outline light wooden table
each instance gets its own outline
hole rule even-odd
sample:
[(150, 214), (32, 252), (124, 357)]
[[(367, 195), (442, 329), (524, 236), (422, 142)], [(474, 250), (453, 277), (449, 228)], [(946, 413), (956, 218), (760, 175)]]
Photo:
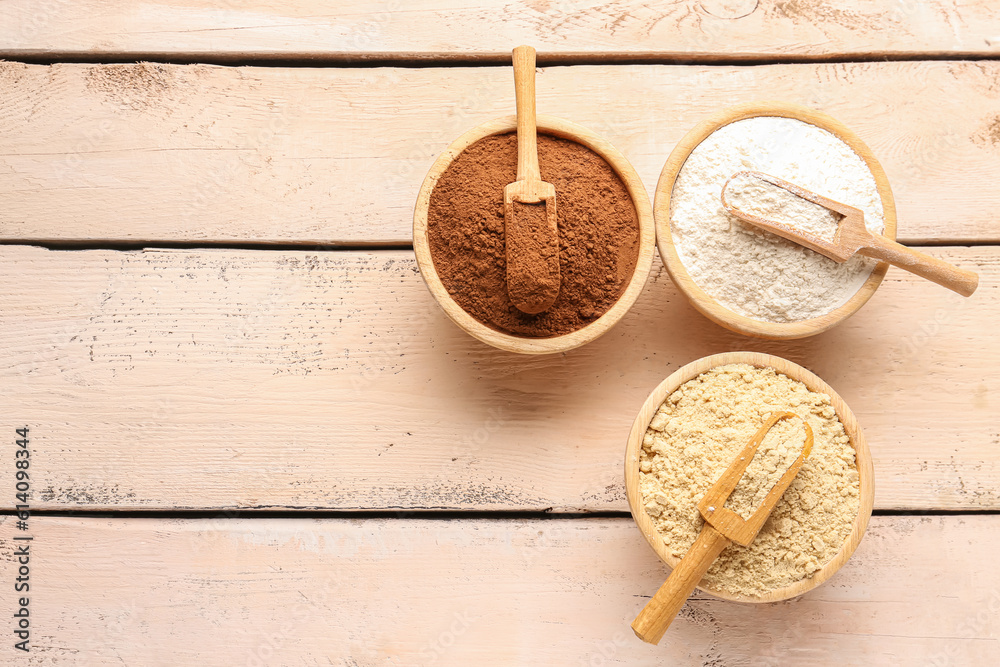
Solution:
[[(1000, 345), (1000, 188), (1000, 16), (989, 1), (715, 0), (655, 3), (613, 0), (595, 8), (573, 0), (419, 1), (6, 0), (0, 7), (0, 78), (0, 592), (0, 664), (23, 665), (917, 665), (995, 665), (1000, 658)], [(814, 339), (770, 344), (732, 335), (699, 316), (680, 296), (658, 262), (635, 309), (604, 339), (564, 355), (523, 359), (482, 346), (447, 321), (420, 281), (409, 245), (411, 213), (419, 182), (434, 158), (459, 132), (514, 109), (508, 49), (523, 42), (539, 48), (539, 109), (594, 129), (627, 154), (650, 190), (673, 144), (694, 124), (721, 106), (769, 97), (819, 108), (855, 128), (884, 164), (898, 201), (900, 239), (981, 274), (981, 289), (968, 301), (896, 269), (855, 318)], [(667, 574), (627, 515), (621, 463), (629, 424), (648, 392), (676, 367), (706, 354), (739, 348), (778, 353), (815, 371), (842, 394), (863, 424), (876, 462), (876, 513), (853, 561), (828, 583), (800, 598), (776, 605), (744, 606), (697, 595), (657, 648), (636, 641), (627, 625)], [(30, 534), (30, 654), (14, 650), (16, 547)], [(30, 426), (31, 517), (24, 532), (15, 515), (15, 428)]]

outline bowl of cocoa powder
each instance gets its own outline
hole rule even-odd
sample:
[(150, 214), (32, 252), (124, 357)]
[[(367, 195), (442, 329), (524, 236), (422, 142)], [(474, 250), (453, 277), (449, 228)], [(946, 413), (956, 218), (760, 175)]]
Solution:
[(433, 164), (420, 189), (414, 213), (414, 249), (421, 275), (443, 310), (459, 326), (474, 337), (497, 348), (519, 353), (538, 354), (566, 351), (596, 339), (619, 321), (634, 303), (648, 276), (656, 241), (652, 211), (645, 188), (627, 159), (605, 140), (585, 128), (558, 118), (537, 115), (539, 161), (542, 179), (553, 184), (556, 190), (561, 284), (558, 297), (550, 308), (533, 316), (519, 311), (509, 299), (506, 281), (504, 187), (515, 180), (517, 163), (516, 117), (512, 116), (487, 122), (460, 136)]
[[(746, 351), (707, 356), (678, 369), (649, 395), (631, 428), (625, 456), (626, 491), (632, 517), (655, 552), (671, 569), (677, 566), (705, 524), (696, 505), (772, 412), (792, 412), (810, 425), (815, 438), (812, 451), (753, 542), (745, 548), (733, 543), (725, 549), (698, 585), (703, 591), (724, 599), (745, 602), (774, 602), (803, 594), (830, 578), (849, 559), (865, 533), (872, 509), (874, 496), (872, 460), (862, 431), (849, 407), (829, 385), (805, 368), (776, 356)], [(764, 478), (784, 472), (780, 457), (771, 457), (762, 444), (730, 499), (734, 499), (755, 465), (765, 466), (756, 472)]]

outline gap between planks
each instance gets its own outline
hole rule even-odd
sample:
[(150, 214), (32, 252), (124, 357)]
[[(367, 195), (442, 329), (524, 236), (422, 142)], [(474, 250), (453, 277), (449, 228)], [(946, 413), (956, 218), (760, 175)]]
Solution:
[[(144, 509), (32, 509), (31, 516), (75, 518), (203, 519), (299, 519), (303, 518), (353, 520), (359, 519), (469, 521), (552, 520), (590, 520), (631, 518), (630, 512), (620, 511), (555, 512), (550, 509), (517, 511), (507, 510), (486, 511), (425, 507), (413, 507), (404, 509), (352, 510), (332, 510), (320, 507), (288, 507), (275, 509), (230, 507), (198, 510)], [(989, 509), (913, 510), (873, 509), (872, 515), (881, 517), (980, 516), (1000, 515), (1000, 510)], [(14, 510), (2, 509), (0, 516), (15, 517), (18, 513)]]
[[(507, 52), (476, 54), (454, 54), (439, 52), (413, 53), (381, 53), (361, 54), (350, 52), (312, 55), (292, 52), (278, 56), (269, 53), (228, 55), (212, 51), (175, 54), (168, 52), (133, 52), (103, 55), (91, 53), (63, 52), (7, 51), (0, 49), (0, 61), (5, 60), (37, 65), (75, 64), (102, 65), (145, 63), (179, 65), (214, 65), (230, 67), (291, 68), (368, 68), (389, 67), (407, 69), (454, 67), (472, 68), (481, 67), (510, 66), (511, 54)], [(1000, 53), (989, 51), (926, 52), (859, 52), (848, 54), (781, 55), (762, 53), (743, 53), (730, 55), (670, 53), (537, 53), (537, 67), (567, 66), (646, 65), (741, 67), (806, 64), (852, 64), (932, 61), (1000, 61)]]
[[(356, 242), (337, 244), (319, 244), (307, 242), (298, 243), (285, 241), (265, 242), (246, 242), (240, 243), (223, 241), (211, 242), (123, 242), (110, 240), (106, 241), (76, 241), (28, 239), (0, 239), (0, 246), (15, 246), (39, 248), (56, 252), (68, 252), (102, 250), (125, 252), (168, 250), (238, 250), (261, 251), (324, 252), (357, 252), (394, 250), (413, 251), (412, 243), (400, 242)], [(988, 247), (1000, 245), (993, 241), (953, 241), (937, 239), (933, 241), (924, 241), (906, 244), (910, 247), (918, 248), (949, 247)]]

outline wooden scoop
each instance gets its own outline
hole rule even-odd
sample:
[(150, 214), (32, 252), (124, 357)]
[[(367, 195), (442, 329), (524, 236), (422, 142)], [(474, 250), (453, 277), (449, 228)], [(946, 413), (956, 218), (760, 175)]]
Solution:
[[(727, 211), (738, 218), (824, 255), (841, 264), (857, 253), (892, 264), (950, 289), (966, 297), (974, 293), (978, 285), (978, 274), (960, 269), (948, 263), (902, 245), (870, 231), (864, 226), (864, 211), (835, 201), (778, 178), (756, 171), (742, 171), (735, 174), (727, 181), (722, 190), (722, 202)], [(752, 214), (734, 207), (727, 201), (727, 191), (731, 183), (738, 178), (755, 178), (786, 190), (796, 196), (841, 215), (835, 237), (830, 241), (780, 222)]]
[(542, 181), (538, 163), (535, 106), (535, 50), (528, 46), (519, 46), (513, 50), (517, 119), (518, 160), (516, 181), (507, 185), (504, 190), (505, 234), (508, 293), (512, 303), (521, 311), (528, 314), (537, 314), (550, 308), (558, 296), (560, 288), (559, 252), (555, 190), (553, 184)]
[(645, 642), (657, 644), (703, 576), (725, 548), (733, 542), (747, 547), (754, 539), (780, 499), (801, 468), (813, 445), (813, 433), (808, 423), (803, 420), (806, 436), (803, 450), (770, 491), (749, 519), (743, 519), (740, 515), (724, 506), (767, 433), (778, 421), (799, 417), (792, 412), (774, 413), (757, 432), (737, 458), (709, 490), (697, 506), (706, 523), (698, 537), (682, 560), (632, 623), (632, 628), (637, 636)]

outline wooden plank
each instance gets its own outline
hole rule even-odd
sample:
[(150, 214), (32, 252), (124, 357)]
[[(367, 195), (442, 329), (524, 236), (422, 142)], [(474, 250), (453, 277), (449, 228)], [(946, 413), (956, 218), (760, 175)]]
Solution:
[[(435, 157), (463, 131), (515, 109), (510, 68), (237, 68), (141, 64), (29, 66), (0, 63), (0, 240), (334, 243), (409, 243), (416, 190)], [(994, 223), (1000, 192), (973, 176), (1000, 172), (1000, 62), (911, 62), (748, 67), (584, 66), (544, 68), (538, 78), (539, 110), (591, 127), (625, 153), (651, 192), (672, 147), (696, 123), (724, 106), (765, 98), (795, 101), (830, 113), (856, 130), (886, 167), (899, 209), (899, 237), (906, 242), (999, 242), (1000, 228)]]
[[(679, 295), (656, 259), (652, 278), (631, 312), (605, 337), (564, 355), (524, 357), (494, 350), (465, 335), (444, 316), (424, 287), (409, 251), (319, 253), (251, 250), (52, 251), (30, 247), (0, 247), (0, 442), (25, 423), (32, 428), (34, 502), (44, 508), (210, 508), (233, 507), (507, 510), (625, 510), (622, 459), (631, 421), (652, 388), (679, 366), (707, 354), (744, 348), (776, 354), (804, 365), (828, 381), (853, 409), (867, 434), (876, 472), (876, 508), (1000, 509), (1000, 430), (996, 417), (1000, 383), (1000, 350), (991, 342), (1000, 323), (1000, 247), (932, 248), (932, 254), (981, 273), (981, 289), (969, 300), (894, 268), (872, 300), (851, 320), (816, 338), (786, 342), (758, 342), (727, 332), (697, 314)], [(0, 488), (13, 488), (12, 468), (0, 465)]]
[[(1000, 516), (875, 517), (855, 556), (827, 583), (799, 598), (778, 604), (744, 605), (696, 595), (657, 647), (634, 638), (628, 624), (667, 573), (629, 519), (546, 520), (312, 520), (302, 519), (212, 520), (33, 518), (30, 523), (30, 654), (19, 655), (10, 636), (0, 649), (5, 664), (144, 665), (383, 664), (420, 665), (707, 665), (831, 665), (992, 665), (1000, 648), (1000, 569), (985, 567), (1000, 546)], [(14, 520), (5, 516), (0, 527), (4, 554), (13, 550)], [(13, 558), (0, 560), (0, 576), (7, 585), (17, 577)], [(7, 613), (13, 614), (13, 592), (3, 594)]]
[(342, 0), (334, 6), (316, 1), (258, 0), (220, 3), (209, 0), (45, 0), (6, 0), (0, 30), (0, 54), (9, 57), (127, 57), (155, 55), (172, 57), (225, 59), (272, 58), (341, 60), (345, 59), (454, 57), (491, 60), (509, 55), (512, 45), (531, 43), (544, 53), (563, 57), (611, 53), (642, 57), (706, 59), (735, 58), (895, 57), (915, 55), (997, 55), (1000, 42), (1000, 22), (989, 0), (931, 0), (923, 2), (844, 0), (835, 4), (778, 0), (715, 0), (645, 3), (638, 0), (613, 0), (597, 4), (568, 0), (464, 1)]

